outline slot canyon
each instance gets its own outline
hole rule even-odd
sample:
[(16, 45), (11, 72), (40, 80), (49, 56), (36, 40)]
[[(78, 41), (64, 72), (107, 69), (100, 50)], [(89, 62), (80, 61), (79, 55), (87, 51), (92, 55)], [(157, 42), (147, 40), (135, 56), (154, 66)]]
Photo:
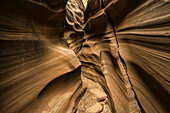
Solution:
[(0, 113), (169, 113), (170, 111), (170, 20), (170, 0), (0, 0)]

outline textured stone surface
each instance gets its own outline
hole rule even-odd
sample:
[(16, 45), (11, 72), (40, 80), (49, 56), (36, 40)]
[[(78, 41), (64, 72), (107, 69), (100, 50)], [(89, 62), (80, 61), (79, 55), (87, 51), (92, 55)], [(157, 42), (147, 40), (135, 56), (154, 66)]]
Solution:
[[(85, 112), (94, 105), (102, 106), (102, 113), (136, 113), (140, 112), (153, 113), (166, 113), (170, 112), (169, 95), (170, 55), (169, 49), (170, 47), (170, 4), (169, 0), (102, 0), (89, 0), (85, 8), (80, 0), (73, 1), (67, 4), (67, 0), (0, 0), (0, 113), (42, 113), (60, 113)], [(97, 89), (103, 95), (90, 93)], [(107, 98), (99, 101), (98, 97)], [(116, 32), (119, 46), (115, 37)], [(114, 22), (115, 33), (112, 24)]]
[(97, 101), (105, 100), (107, 97), (107, 95), (103, 92), (98, 89), (91, 89), (90, 91), (91, 95), (95, 96), (97, 99)]
[(98, 113), (102, 111), (102, 106), (98, 103), (96, 103), (90, 107), (86, 109), (86, 113)]

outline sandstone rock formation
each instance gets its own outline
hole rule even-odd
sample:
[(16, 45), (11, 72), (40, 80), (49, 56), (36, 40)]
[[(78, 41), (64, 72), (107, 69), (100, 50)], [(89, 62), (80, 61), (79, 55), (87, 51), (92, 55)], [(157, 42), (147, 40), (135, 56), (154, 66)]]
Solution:
[(170, 90), (169, 86), (170, 76), (170, 0), (77, 0), (0, 0), (0, 113), (73, 113), (116, 113), (166, 113), (170, 112)]

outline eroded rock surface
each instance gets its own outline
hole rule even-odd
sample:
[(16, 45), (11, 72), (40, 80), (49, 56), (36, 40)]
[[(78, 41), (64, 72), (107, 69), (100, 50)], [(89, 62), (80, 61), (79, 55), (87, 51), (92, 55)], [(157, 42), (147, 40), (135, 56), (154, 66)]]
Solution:
[(0, 0), (0, 113), (82, 113), (94, 112), (107, 113), (137, 113), (141, 112), (152, 113), (166, 113), (170, 112), (169, 102), (170, 100), (169, 95), (170, 55), (169, 49), (170, 47), (170, 0), (84, 0), (84, 3), (80, 0)]
[(87, 89), (84, 95), (80, 101), (78, 107), (77, 113), (111, 113), (110, 107), (109, 107), (108, 103), (108, 99), (106, 94), (100, 85), (96, 83), (91, 80), (87, 79), (86, 77), (82, 76), (82, 79), (84, 84), (87, 88)]

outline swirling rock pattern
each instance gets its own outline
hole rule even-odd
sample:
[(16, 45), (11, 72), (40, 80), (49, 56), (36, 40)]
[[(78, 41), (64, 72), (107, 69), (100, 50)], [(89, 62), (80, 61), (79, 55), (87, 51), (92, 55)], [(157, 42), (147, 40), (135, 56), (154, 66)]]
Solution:
[(17, 0), (13, 1), (9, 0), (1, 0), (0, 3), (0, 90), (0, 113), (13, 113), (17, 112), (26, 113), (87, 113), (91, 112), (112, 113), (133, 113), (143, 112), (150, 113), (166, 113), (170, 112), (169, 105), (169, 94), (170, 56), (169, 47), (170, 49), (170, 4), (169, 0), (89, 0), (87, 1), (75, 0)]

